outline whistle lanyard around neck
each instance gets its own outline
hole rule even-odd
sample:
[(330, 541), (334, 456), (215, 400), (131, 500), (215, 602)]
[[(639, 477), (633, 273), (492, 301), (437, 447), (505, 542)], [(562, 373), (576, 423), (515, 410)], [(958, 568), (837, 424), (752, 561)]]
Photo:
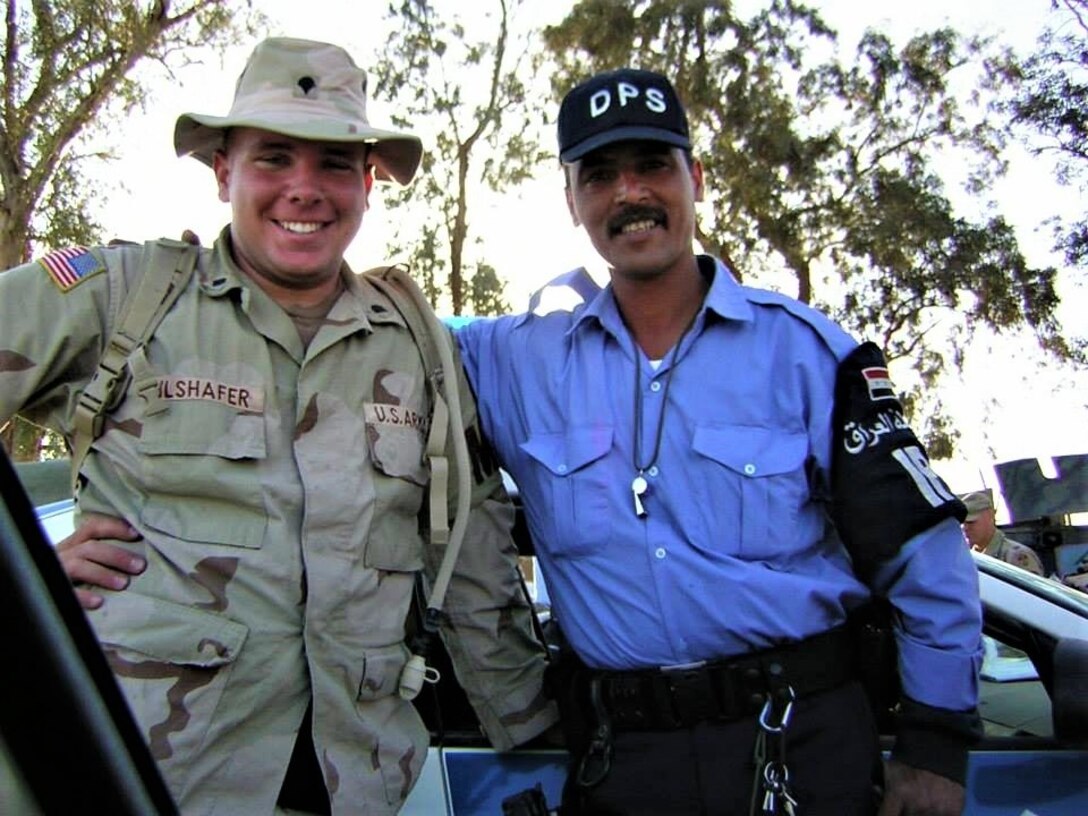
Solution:
[(698, 309), (678, 338), (669, 357), (668, 368), (664, 376), (664, 385), (652, 452), (648, 461), (642, 465), (642, 431), (643, 409), (641, 389), (641, 363), (637, 343), (635, 343), (635, 390), (634, 405), (633, 462), (636, 473), (631, 485), (636, 515), (641, 518), (648, 515), (641, 497), (650, 489), (644, 474), (657, 462), (661, 446), (668, 402), (669, 387), (676, 366), (681, 345), (694, 324), (698, 313)]

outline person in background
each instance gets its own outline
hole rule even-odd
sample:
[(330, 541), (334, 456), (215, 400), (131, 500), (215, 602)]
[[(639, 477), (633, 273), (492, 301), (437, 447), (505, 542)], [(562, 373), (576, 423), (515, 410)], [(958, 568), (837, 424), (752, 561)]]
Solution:
[[(968, 746), (981, 734), (976, 701), (982, 652), (978, 577), (959, 528), (964, 507), (937, 475), (908, 425), (878, 348), (857, 341), (813, 309), (783, 295), (740, 285), (720, 259), (694, 253), (695, 211), (707, 183), (691, 142), (686, 114), (670, 81), (659, 73), (629, 68), (595, 74), (565, 95), (558, 115), (558, 141), (569, 212), (609, 266), (609, 284), (601, 290), (581, 269), (556, 279), (584, 297), (574, 309), (476, 320), (456, 332), (486, 434), (519, 489), (556, 618), (576, 661), (554, 679), (573, 758), (562, 813), (625, 814), (802, 814), (808, 816), (959, 814), (963, 808)], [(875, 598), (890, 601), (901, 683), (897, 739), (884, 769), (873, 715), (858, 676), (850, 619)]]
[(1012, 564), (1040, 576), (1045, 576), (1045, 569), (1039, 556), (1032, 548), (1010, 538), (996, 526), (996, 512), (991, 489), (985, 489), (967, 493), (961, 496), (968, 513), (962, 525), (964, 534), (971, 549)]
[[(420, 533), (420, 513), (431, 478), (424, 455), (430, 403), (420, 350), (395, 303), (367, 278), (351, 273), (342, 255), (360, 230), (374, 179), (409, 183), (422, 156), (418, 137), (374, 127), (366, 116), (366, 75), (342, 48), (321, 42), (275, 37), (258, 44), (240, 77), (228, 116), (184, 114), (176, 122), (175, 149), (211, 167), (220, 200), (230, 203), (232, 219), (211, 249), (200, 249), (195, 272), (150, 339), (126, 359), (129, 380), (79, 470), (77, 499), (81, 526), (59, 549), (63, 563), (182, 813), (396, 813), (417, 780), (430, 740), (412, 703), (405, 630), (418, 572), (434, 573), (442, 555)], [(19, 411), (73, 439), (75, 405), (92, 377), (151, 249), (131, 245), (61, 250), (0, 275), (0, 423)], [(495, 468), (476, 470), (464, 545), (448, 588), (443, 633), (459, 678), (493, 746), (505, 750), (555, 723), (554, 705), (541, 694), (545, 658), (517, 572), (512, 509)], [(471, 394), (462, 374), (459, 431), (478, 440)]]

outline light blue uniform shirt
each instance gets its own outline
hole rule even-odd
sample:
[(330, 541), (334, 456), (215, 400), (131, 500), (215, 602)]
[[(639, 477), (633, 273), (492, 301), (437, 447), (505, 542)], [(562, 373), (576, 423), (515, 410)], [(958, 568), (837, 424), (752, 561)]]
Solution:
[[(844, 622), (847, 612), (867, 600), (871, 591), (854, 576), (848, 555), (827, 518), (827, 503), (814, 494), (830, 473), (833, 395), (838, 362), (857, 346), (856, 341), (816, 311), (779, 294), (739, 286), (721, 263), (701, 256), (701, 268), (715, 273), (704, 304), (674, 357), (671, 350), (655, 370), (623, 324), (610, 288), (595, 290), (575, 310), (476, 320), (456, 332), (477, 397), (482, 426), (518, 487), (557, 618), (571, 644), (589, 666), (625, 670), (727, 657), (820, 633)], [(872, 589), (887, 594), (902, 615), (899, 644), (904, 692), (913, 699), (934, 706), (966, 711), (976, 704), (980, 616), (977, 573), (955, 519), (948, 519), (914, 538), (876, 576)], [(636, 516), (633, 492), (636, 370), (641, 404), (642, 465), (648, 464), (660, 433), (660, 451), (646, 472), (645, 517)]]

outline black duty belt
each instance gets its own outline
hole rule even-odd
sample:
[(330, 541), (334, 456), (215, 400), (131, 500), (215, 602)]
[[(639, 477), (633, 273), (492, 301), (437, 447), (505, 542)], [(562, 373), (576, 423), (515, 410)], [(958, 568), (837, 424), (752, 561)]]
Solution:
[(600, 683), (600, 699), (616, 730), (665, 730), (687, 727), (706, 720), (733, 720), (759, 713), (771, 689), (788, 685), (798, 699), (840, 686), (855, 677), (851, 630), (843, 626), (786, 646), (727, 659), (686, 666), (624, 672), (590, 671), (590, 677)]

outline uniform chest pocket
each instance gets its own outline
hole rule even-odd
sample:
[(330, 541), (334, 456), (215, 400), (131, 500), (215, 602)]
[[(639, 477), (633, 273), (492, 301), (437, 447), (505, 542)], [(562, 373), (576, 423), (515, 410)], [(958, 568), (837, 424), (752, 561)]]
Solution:
[(140, 517), (148, 525), (175, 538), (250, 548), (261, 547), (267, 523), (261, 465), (266, 456), (265, 424), (263, 415), (240, 412), (230, 406), (204, 401), (177, 401), (165, 410), (145, 417), (139, 447), (142, 454), (142, 483), (147, 493)]
[(746, 558), (761, 558), (781, 555), (784, 537), (775, 531), (790, 528), (797, 520), (799, 509), (808, 501), (809, 489), (805, 465), (808, 453), (807, 435), (778, 429), (735, 425), (697, 426), (693, 440), (693, 450), (721, 467), (708, 468), (708, 478), (698, 483), (707, 492), (703, 500), (711, 507), (723, 508), (715, 515), (721, 522), (709, 537), (733, 553)]
[(425, 434), (430, 420), (420, 407), (398, 404), (366, 404), (365, 409), (365, 430), (367, 450), (373, 470), (373, 486), (375, 493), (375, 507), (366, 549), (365, 562), (368, 567), (404, 572), (414, 571), (422, 568), (423, 546), (418, 529), (418, 516), (430, 476), (425, 457)]
[(535, 434), (519, 446), (543, 469), (534, 476), (539, 490), (552, 501), (541, 510), (527, 506), (527, 512), (540, 513), (539, 523), (553, 532), (547, 546), (555, 557), (577, 557), (598, 551), (608, 542), (612, 531), (609, 501), (610, 478), (604, 459), (612, 447), (613, 431), (610, 426), (596, 426), (591, 428), (576, 428), (556, 433)]

